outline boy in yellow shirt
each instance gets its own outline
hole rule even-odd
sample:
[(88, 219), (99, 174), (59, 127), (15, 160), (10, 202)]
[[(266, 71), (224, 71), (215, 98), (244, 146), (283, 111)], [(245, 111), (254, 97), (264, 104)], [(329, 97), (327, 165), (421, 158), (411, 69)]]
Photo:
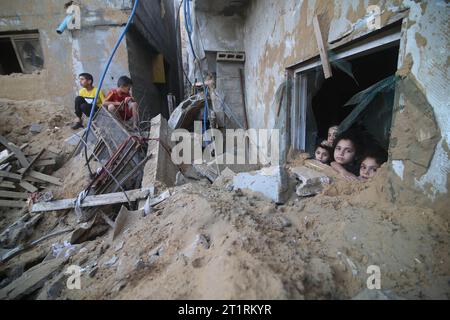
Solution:
[[(79, 80), (82, 87), (79, 92), (79, 95), (75, 99), (75, 113), (77, 118), (71, 127), (73, 130), (83, 127), (82, 120), (82, 116), (83, 112), (89, 118), (94, 99), (97, 92), (97, 88), (93, 86), (93, 76), (88, 73), (81, 73), (79, 76)], [(96, 112), (102, 105), (105, 99), (103, 92), (100, 89), (99, 95), (97, 99), (95, 108), (94, 112)]]

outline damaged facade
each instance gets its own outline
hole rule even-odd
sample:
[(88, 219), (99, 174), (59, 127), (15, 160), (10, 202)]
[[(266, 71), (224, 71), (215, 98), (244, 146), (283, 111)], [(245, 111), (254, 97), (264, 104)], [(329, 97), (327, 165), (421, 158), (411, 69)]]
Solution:
[[(29, 100), (38, 97), (71, 106), (79, 88), (78, 73), (87, 72), (94, 76), (94, 84), (98, 85), (100, 76), (115, 44), (121, 33), (130, 13), (132, 6), (132, 0), (102, 1), (97, 0), (64, 2), (49, 0), (43, 1), (15, 1), (2, 4), (2, 10), (0, 14), (0, 35), (2, 52), (7, 51), (11, 54), (2, 56), (1, 66), (16, 65), (16, 68), (3, 69), (0, 78), (0, 96), (10, 99)], [(147, 119), (161, 113), (168, 115), (167, 104), (167, 94), (172, 93), (179, 100), (182, 87), (179, 82), (175, 26), (175, 10), (173, 1), (162, 0), (150, 3), (144, 1), (139, 4), (136, 17), (124, 40), (119, 47), (104, 82), (103, 88), (104, 92), (116, 87), (118, 78), (123, 75), (128, 75), (135, 82), (134, 95), (141, 104), (141, 117)], [(67, 30), (60, 34), (55, 31), (67, 15), (66, 7), (72, 4), (80, 7), (80, 29)], [(27, 60), (23, 56), (19, 40), (31, 38), (39, 62), (29, 68), (21, 68), (22, 60)], [(13, 90), (20, 86), (23, 90)]]
[[(202, 62), (203, 73), (213, 73), (216, 78), (216, 92), (226, 100), (220, 106), (227, 105), (245, 128), (242, 110), (246, 110), (249, 128), (281, 128), (280, 146), (285, 157), (290, 149), (311, 151), (312, 141), (335, 121), (342, 122), (349, 107), (343, 106), (353, 95), (389, 76), (398, 76), (391, 98), (393, 102), (382, 120), (369, 115), (368, 123), (386, 123), (386, 128), (374, 128), (385, 132), (389, 149), (388, 176), (385, 186), (390, 190), (391, 200), (396, 203), (408, 203), (421, 194), (421, 203), (435, 208), (444, 214), (448, 196), (450, 163), (449, 158), (449, 102), (446, 88), (448, 81), (448, 62), (445, 46), (448, 42), (447, 21), (448, 3), (444, 1), (328, 1), (210, 1), (196, 0), (192, 8), (196, 22), (193, 34), (194, 49)], [(335, 77), (324, 80), (313, 22), (316, 15)], [(185, 63), (191, 79), (199, 78), (199, 65), (194, 62), (190, 47), (184, 49)], [(220, 52), (245, 55), (245, 61), (220, 60)], [(243, 94), (239, 85), (239, 68), (245, 74)], [(326, 113), (338, 115), (328, 119)], [(282, 86), (289, 88), (280, 95)], [(352, 86), (359, 89), (352, 92)]]
[[(381, 3), (369, 0), (232, 0), (72, 1), (65, 4), (52, 0), (41, 0), (40, 4), (17, 1), (0, 5), (0, 139), (0, 300), (24, 299), (450, 299), (448, 188), (450, 127), (448, 113), (447, 1), (386, 0)], [(107, 74), (103, 89), (115, 88), (118, 76), (131, 75), (134, 95), (140, 106), (139, 126), (131, 128), (123, 117), (105, 106), (94, 113), (88, 127), (77, 132), (67, 124), (73, 115), (73, 100), (79, 88), (78, 73), (90, 71), (97, 83), (109, 55), (128, 21), (132, 22)], [(332, 166), (311, 158), (317, 144), (327, 138), (328, 128), (336, 125), (341, 132), (351, 128), (363, 129), (388, 151), (389, 159), (372, 179), (346, 181)], [(81, 8), (81, 28), (58, 33), (54, 30), (67, 14), (66, 5)], [(371, 290), (367, 276), (372, 267), (380, 269), (383, 287)], [(68, 267), (79, 270), (81, 291), (68, 286)]]

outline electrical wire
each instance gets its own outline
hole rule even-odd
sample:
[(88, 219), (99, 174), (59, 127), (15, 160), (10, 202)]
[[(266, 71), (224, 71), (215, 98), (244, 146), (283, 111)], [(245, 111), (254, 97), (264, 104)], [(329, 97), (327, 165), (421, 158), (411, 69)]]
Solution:
[[(177, 10), (176, 28), (174, 29), (178, 31), (180, 28), (180, 18), (181, 8), (183, 4), (184, 0), (181, 0)], [(181, 61), (180, 65), (184, 75), (186, 79), (189, 83), (189, 84), (192, 88), (192, 84), (193, 85), (188, 76), (183, 66), (183, 62)]]
[(87, 145), (88, 137), (91, 126), (92, 120), (96, 107), (97, 100), (104, 81), (105, 77), (115, 53), (117, 50), (127, 31), (135, 14), (139, 0), (134, 0), (134, 4), (130, 15), (124, 29), (118, 39), (110, 55), (110, 56), (101, 76), (100, 80), (92, 106), (88, 122), (87, 128), (84, 134), (84, 138), (86, 142), (84, 150), (85, 158), (88, 169), (91, 175), (94, 175), (89, 165), (89, 160), (87, 156)]

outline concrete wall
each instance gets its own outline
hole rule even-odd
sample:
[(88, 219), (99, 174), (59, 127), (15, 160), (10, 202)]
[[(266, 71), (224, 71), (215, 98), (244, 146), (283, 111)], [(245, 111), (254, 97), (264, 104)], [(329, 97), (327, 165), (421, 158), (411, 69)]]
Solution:
[[(81, 30), (65, 31), (62, 35), (58, 35), (55, 30), (65, 16), (64, 1), (50, 0), (29, 1), (23, 0), (16, 1), (2, 1), (0, 5), (0, 32), (38, 30), (44, 57), (44, 68), (39, 74), (0, 76), (0, 97), (23, 100), (46, 99), (72, 107), (74, 97), (79, 87), (77, 75), (82, 72), (88, 72), (93, 74), (96, 85), (109, 55), (122, 29), (122, 25), (126, 22), (131, 6), (131, 0), (111, 0), (107, 1), (93, 0), (80, 1), (81, 11)], [(123, 41), (116, 54), (104, 84), (105, 90), (115, 86), (119, 75), (129, 74), (128, 65), (128, 58), (125, 41)]]
[(244, 51), (244, 35), (242, 32), (244, 24), (244, 19), (240, 16), (236, 15), (230, 16), (225, 16), (217, 14), (211, 15), (205, 13), (198, 10), (197, 15), (198, 27), (196, 31), (202, 35), (202, 45), (205, 51)]
[[(319, 15), (321, 27), (326, 41), (328, 37), (334, 42), (328, 48), (334, 49), (369, 33), (367, 23), (369, 15), (367, 9), (369, 5), (379, 5), (381, 9), (381, 27), (389, 24), (403, 14), (402, 37), (398, 72), (402, 77), (397, 90), (397, 98), (395, 102), (390, 151), (388, 186), (393, 200), (407, 203), (413, 200), (417, 203), (416, 193), (421, 194), (424, 205), (431, 205), (442, 212), (448, 204), (448, 197), (450, 164), (449, 157), (450, 125), (448, 91), (448, 55), (449, 37), (447, 32), (448, 20), (448, 3), (443, 0), (414, 1), (410, 0), (388, 0), (384, 1), (364, 0), (308, 0), (253, 0), (247, 8), (245, 22), (242, 30), (244, 47), (246, 55), (245, 71), (246, 93), (250, 127), (261, 128), (286, 127), (286, 119), (277, 120), (275, 114), (275, 91), (285, 80), (285, 72), (289, 67), (319, 55), (312, 22), (314, 15)], [(201, 36), (218, 37), (215, 32)], [(202, 42), (214, 43), (213, 39)]]

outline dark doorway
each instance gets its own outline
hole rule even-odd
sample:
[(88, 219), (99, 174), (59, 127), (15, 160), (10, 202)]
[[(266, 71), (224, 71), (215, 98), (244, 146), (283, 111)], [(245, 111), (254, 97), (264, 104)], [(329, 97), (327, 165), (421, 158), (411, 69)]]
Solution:
[[(167, 95), (168, 93), (167, 85), (158, 81), (155, 77), (155, 58), (160, 54), (155, 48), (151, 46), (135, 27), (131, 27), (126, 36), (130, 74), (133, 82), (133, 95), (139, 104), (139, 111), (140, 121), (148, 121), (155, 116), (161, 113), (164, 117), (168, 117)], [(166, 68), (164, 76), (166, 83), (168, 78)], [(148, 127), (143, 124), (141, 128)], [(164, 67), (167, 68), (167, 63)]]

